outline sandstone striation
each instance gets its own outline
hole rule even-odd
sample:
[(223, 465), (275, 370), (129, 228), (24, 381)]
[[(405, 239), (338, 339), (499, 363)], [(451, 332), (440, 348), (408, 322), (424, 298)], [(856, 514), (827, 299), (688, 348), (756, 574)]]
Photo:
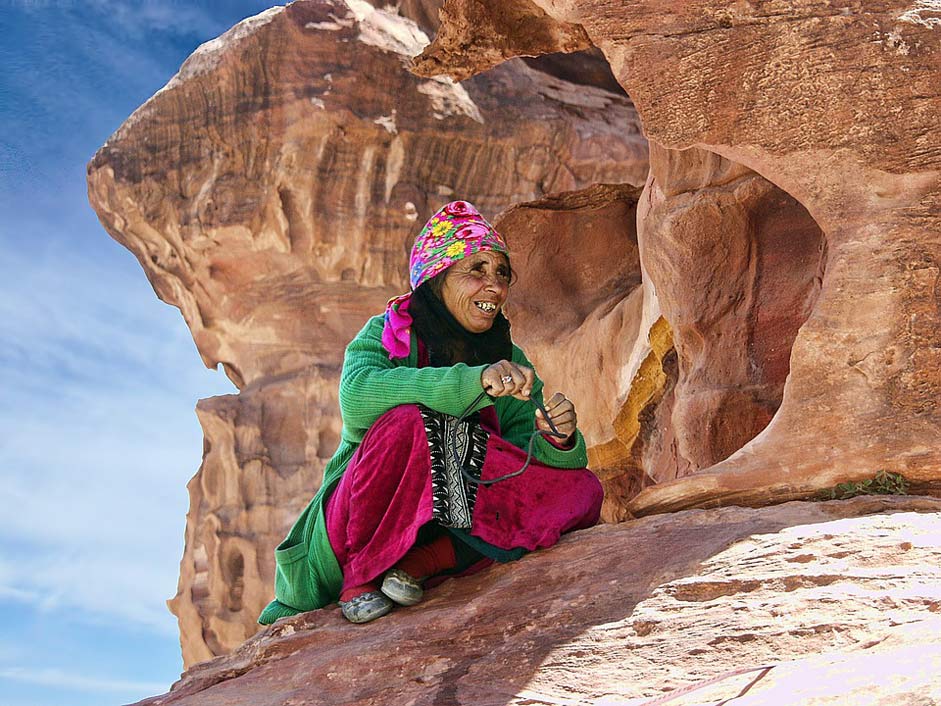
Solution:
[[(666, 314), (684, 318), (677, 337), (678, 366), (693, 377), (677, 386), (673, 428), (687, 435), (677, 441), (679, 455), (706, 471), (645, 488), (625, 509), (636, 514), (729, 503), (759, 505), (810, 495), (837, 482), (871, 477), (880, 468), (902, 473), (924, 492), (941, 489), (941, 412), (936, 404), (941, 394), (941, 149), (935, 137), (941, 102), (941, 26), (934, 3), (888, 2), (826, 5), (803, 1), (782, 4), (710, 3), (683, 6), (658, 0), (615, 7), (601, 0), (447, 0), (442, 15), (453, 20), (414, 64), (419, 73), (447, 71), (461, 77), (490, 68), (502, 59), (535, 51), (525, 25), (500, 21), (516, 12), (543, 12), (558, 23), (557, 32), (541, 31), (539, 49), (549, 53), (565, 48), (555, 35), (576, 25), (607, 58), (617, 78), (635, 102), (651, 142), (671, 150), (698, 148), (729, 161), (730, 177), (741, 166), (762, 176), (806, 212), (785, 204), (801, 233), (791, 245), (788, 232), (779, 232), (768, 264), (782, 276), (792, 269), (802, 284), (787, 294), (795, 311), (772, 307), (777, 322), (764, 321), (777, 345), (797, 327), (780, 408), (773, 412), (773, 391), (786, 357), (769, 338), (755, 354), (768, 369), (748, 372), (741, 345), (750, 339), (747, 331), (726, 344), (729, 320), (701, 341), (694, 301), (682, 303), (677, 266), (664, 251), (648, 282), (659, 296), (666, 287)], [(683, 258), (682, 276), (709, 288), (699, 299), (730, 291), (730, 282), (713, 291), (711, 269), (724, 259), (720, 252), (696, 259), (698, 245), (677, 234), (658, 242)], [(768, 423), (757, 437), (721, 461), (743, 435), (714, 423), (736, 407), (749, 434)], [(481, 28), (500, 37), (499, 53), (451, 50), (475, 45)], [(718, 391), (712, 369), (732, 362), (737, 389)], [(728, 256), (760, 262), (740, 241)], [(698, 414), (714, 421), (697, 439), (690, 425), (702, 429)], [(662, 198), (653, 181), (640, 201)], [(641, 267), (648, 265), (641, 220)], [(815, 236), (807, 216), (815, 221), (823, 238)], [(809, 262), (784, 264), (796, 254)], [(717, 212), (711, 223), (722, 224), (725, 214)], [(778, 192), (766, 197), (785, 203)], [(766, 198), (755, 192), (745, 200)]]
[[(186, 665), (229, 651), (257, 630), (255, 619), (272, 594), (274, 548), (315, 490), (340, 434), (336, 390), (343, 348), (370, 315), (381, 312), (388, 298), (406, 290), (407, 251), (418, 229), (437, 208), (456, 197), (473, 201), (490, 217), (509, 205), (601, 182), (642, 184), (647, 174), (647, 147), (634, 108), (597, 53), (565, 58), (513, 63), (457, 85), (445, 77), (422, 80), (405, 67), (429, 39), (413, 20), (357, 0), (303, 0), (253, 17), (194, 52), (170, 83), (130, 117), (88, 164), (89, 197), (107, 231), (136, 255), (160, 299), (180, 308), (206, 366), (222, 365), (241, 393), (200, 403), (197, 410), (206, 440), (202, 467), (189, 486), (191, 494), (179, 591), (170, 604), (180, 623)], [(401, 6), (427, 29), (436, 17), (437, 2), (403, 2)], [(586, 69), (587, 85), (570, 80)]]
[[(511, 705), (602, 704), (622, 706), (661, 703), (656, 697), (678, 696), (670, 704), (726, 703), (735, 705), (864, 703), (941, 704), (941, 535), (938, 531), (941, 501), (932, 498), (864, 498), (823, 503), (790, 503), (762, 509), (730, 508), (686, 511), (600, 527), (570, 535), (554, 548), (432, 589), (420, 606), (399, 610), (365, 627), (346, 623), (336, 608), (315, 611), (278, 622), (234, 652), (191, 669), (169, 694), (141, 702), (149, 706), (317, 704)], [(682, 696), (676, 691), (692, 686), (700, 687)]]

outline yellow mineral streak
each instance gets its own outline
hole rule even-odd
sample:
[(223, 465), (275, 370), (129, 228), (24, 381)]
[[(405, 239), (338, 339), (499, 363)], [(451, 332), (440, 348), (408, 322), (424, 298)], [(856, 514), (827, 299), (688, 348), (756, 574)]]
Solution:
[(643, 426), (641, 419), (643, 412), (661, 401), (668, 383), (668, 377), (663, 368), (663, 360), (674, 347), (672, 330), (667, 320), (660, 316), (651, 328), (648, 337), (651, 349), (632, 380), (628, 395), (614, 422), (615, 437), (588, 449), (589, 466), (605, 486), (606, 499), (602, 512), (602, 519), (607, 522), (618, 521), (625, 519), (619, 509), (628, 498), (622, 496), (636, 494), (643, 486), (644, 470), (638, 465), (634, 451)]

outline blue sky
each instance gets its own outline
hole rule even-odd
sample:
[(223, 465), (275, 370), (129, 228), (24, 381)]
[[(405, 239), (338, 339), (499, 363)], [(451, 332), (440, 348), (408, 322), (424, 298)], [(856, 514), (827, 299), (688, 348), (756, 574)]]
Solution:
[(182, 669), (176, 624), (164, 602), (175, 593), (188, 499), (184, 486), (201, 461), (202, 435), (193, 409), (199, 398), (235, 391), (222, 373), (204, 369), (179, 311), (158, 301), (135, 259), (106, 234), (86, 200), (85, 165), (97, 149), (134, 109), (165, 84), (196, 46), (275, 3), (243, 1), (0, 0), (0, 365), (0, 702), (5, 706), (77, 706), (128, 703), (166, 690)]

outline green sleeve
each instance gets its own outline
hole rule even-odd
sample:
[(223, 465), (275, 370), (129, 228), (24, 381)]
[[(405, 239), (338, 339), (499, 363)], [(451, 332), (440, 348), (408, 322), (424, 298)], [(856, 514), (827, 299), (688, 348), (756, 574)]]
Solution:
[[(494, 402), (500, 423), (502, 437), (519, 448), (527, 449), (530, 437), (535, 428), (535, 407), (531, 402), (509, 397), (500, 397)], [(534, 447), (534, 456), (540, 461), (548, 465), (559, 468), (582, 468), (587, 466), (587, 453), (584, 439), (580, 431), (576, 429), (574, 446), (570, 449), (559, 449), (545, 439), (542, 435), (538, 435)], [(519, 347), (514, 345), (513, 350), (513, 362), (533, 369), (533, 366)], [(543, 402), (543, 383), (537, 373), (531, 396)]]
[[(381, 341), (384, 317), (379, 316), (371, 318), (346, 349), (339, 387), (339, 401), (344, 428), (344, 437), (356, 442), (361, 441), (369, 427), (385, 412), (399, 405), (419, 403), (437, 411), (459, 417), (483, 390), (480, 379), (485, 366), (468, 366), (462, 363), (444, 368), (416, 368), (417, 352), (416, 338), (412, 335), (412, 350), (408, 360), (391, 360)], [(492, 399), (485, 394), (472, 411), (478, 410), (492, 404)]]

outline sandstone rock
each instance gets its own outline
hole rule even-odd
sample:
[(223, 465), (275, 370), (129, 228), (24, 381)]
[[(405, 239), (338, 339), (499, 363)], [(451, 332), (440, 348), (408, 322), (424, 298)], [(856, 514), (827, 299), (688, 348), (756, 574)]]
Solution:
[[(800, 203), (754, 172), (712, 153), (692, 148), (681, 152), (652, 145), (650, 174), (640, 209), (637, 189), (596, 188), (521, 205), (500, 216), (499, 227), (518, 244), (513, 263), (522, 274), (511, 304), (512, 319), (551, 390), (564, 388), (579, 408), (579, 424), (589, 440), (590, 465), (606, 486), (605, 520), (625, 519), (627, 502), (645, 487), (684, 476), (723, 461), (762, 431), (780, 406), (794, 338), (814, 305), (824, 271), (825, 243), (819, 228)], [(642, 278), (656, 295), (656, 321), (644, 316)], [(642, 360), (636, 355), (639, 341), (649, 342)]]
[(640, 238), (644, 268), (664, 316), (672, 328), (678, 367), (669, 416), (672, 456), (645, 470), (656, 482), (664, 482), (715, 465), (745, 445), (766, 427), (781, 403), (793, 342), (816, 302), (825, 269), (827, 245), (817, 224), (799, 203), (752, 170), (695, 147), (680, 152), (652, 145), (650, 174), (641, 211)]
[[(735, 446), (736, 431), (704, 426), (701, 438), (677, 439), (682, 457), (691, 460), (690, 471), (706, 464), (708, 470), (644, 489), (627, 509), (636, 514), (729, 503), (757, 505), (808, 496), (839, 481), (863, 479), (883, 468), (907, 475), (922, 492), (941, 490), (941, 445), (936, 443), (941, 422), (941, 312), (938, 289), (941, 256), (941, 153), (933, 137), (941, 104), (941, 58), (936, 11), (931, 3), (883, 2), (832, 7), (804, 1), (781, 5), (709, 3), (684, 6), (658, 0), (614, 6), (602, 0), (447, 0), (441, 16), (458, 18), (450, 29), (446, 19), (435, 43), (414, 63), (419, 71), (448, 69), (460, 76), (487, 69), (503, 58), (533, 52), (533, 42), (525, 26), (500, 21), (516, 12), (545, 12), (558, 26), (540, 31), (540, 49), (548, 53), (565, 49), (559, 33), (577, 25), (606, 56), (617, 78), (637, 104), (648, 138), (667, 149), (704, 149), (761, 175), (805, 209), (823, 234), (827, 255), (819, 293), (791, 348), (783, 401), (769, 424), (755, 439), (716, 465), (707, 465)], [(750, 434), (768, 420), (752, 414), (765, 395), (733, 390), (698, 403), (679, 385), (675, 416), (686, 429), (699, 412), (739, 414)], [(479, 26), (500, 37), (499, 52), (459, 54), (448, 49), (468, 45)], [(714, 359), (681, 333), (677, 340), (680, 371), (691, 362), (683, 354), (709, 366)], [(779, 378), (784, 356), (768, 348), (760, 353), (771, 369), (766, 387)], [(783, 317), (775, 326), (778, 341), (800, 317)], [(705, 268), (682, 273), (707, 286), (713, 282)], [(780, 264), (788, 259), (785, 246), (772, 257)], [(801, 251), (817, 252), (802, 235)], [(731, 347), (717, 361), (731, 360)], [(459, 18), (475, 17), (473, 27)], [(678, 273), (662, 271), (660, 280)], [(694, 254), (690, 243), (679, 247)]]
[[(230, 649), (249, 634), (271, 579), (271, 549), (318, 483), (337, 430), (335, 390), (340, 351), (364, 319), (403, 287), (406, 246), (425, 217), (455, 195), (476, 201), (489, 216), (517, 202), (498, 222), (521, 245), (513, 331), (530, 348), (550, 386), (576, 395), (593, 462), (607, 488), (606, 519), (733, 503), (758, 506), (811, 495), (840, 481), (863, 479), (882, 469), (905, 473), (919, 492), (941, 492), (941, 293), (941, 153), (932, 138), (941, 104), (939, 24), (928, 3), (883, 2), (832, 8), (803, 0), (783, 6), (717, 3), (683, 7), (660, 0), (614, 6), (601, 0), (447, 0), (437, 41), (412, 65), (428, 77), (447, 69), (455, 78), (490, 69), (459, 84), (413, 77), (403, 68), (426, 40), (417, 26), (356, 0), (309, 0), (266, 12), (197, 51), (171, 83), (129, 119), (89, 165), (90, 197), (108, 231), (137, 255), (160, 297), (181, 309), (207, 365), (223, 364), (242, 394), (199, 405), (208, 442), (203, 469), (194, 481), (180, 588), (172, 607), (180, 615), (186, 664)], [(420, 667), (429, 684), (450, 684), (483, 674), (471, 659), (513, 660), (490, 646), (503, 629), (490, 622), (456, 662), (440, 637), (439, 661)], [(839, 654), (761, 675), (760, 684), (790, 686), (803, 669), (865, 669), (874, 653), (905, 664), (916, 641), (901, 634), (858, 654)], [(253, 642), (231, 661), (194, 672), (173, 698), (182, 698), (202, 678), (288, 654), (307, 638)], [(596, 61), (599, 49), (637, 105), (653, 145), (648, 178), (646, 147), (632, 103)], [(574, 613), (602, 620), (583, 596), (561, 593), (555, 623)], [(283, 674), (266, 662), (238, 682), (254, 693)], [(355, 647), (329, 662), (338, 678), (362, 672)], [(432, 28), (436, 1), (407, 0), (398, 6)], [(380, 701), (391, 687), (373, 678), (354, 699)], [(347, 641), (308, 615), (283, 629), (319, 624), (318, 640)], [(551, 228), (557, 257), (536, 248), (540, 234), (533, 224)], [(510, 620), (525, 654), (529, 624), (522, 614)], [(406, 639), (436, 626), (400, 623)], [(541, 608), (543, 599), (514, 582), (511, 588)], [(590, 534), (633, 542), (610, 527)], [(591, 685), (594, 672), (576, 659), (572, 663)], [(591, 184), (642, 184), (645, 191)], [(479, 613), (494, 599), (489, 594), (473, 604)], [(550, 309), (564, 289), (566, 310)], [(469, 617), (457, 598), (447, 610)], [(309, 698), (297, 677), (296, 698)]]
[(567, 53), (587, 49), (592, 46), (582, 26), (554, 20), (543, 8), (528, 0), (505, 3), (495, 2), (482, 3), (473, 1), (459, 3), (445, 2), (439, 12), (440, 22), (433, 52), (426, 50), (413, 64), (413, 69), (418, 75), (433, 76), (446, 73), (459, 81), (476, 74), (478, 65), (495, 66), (511, 56), (537, 56), (553, 52)]
[(521, 341), (551, 391), (576, 383), (580, 388), (567, 391), (580, 409), (579, 425), (587, 436), (596, 440), (610, 434), (611, 421), (616, 411), (615, 400), (627, 392), (619, 373), (638, 334), (639, 315), (634, 294), (641, 286), (636, 229), (636, 203), (641, 191), (637, 186), (596, 186), (580, 192), (568, 192), (515, 206), (498, 217), (494, 225), (513, 243), (512, 266), (518, 277), (507, 305), (515, 336)]
[[(602, 181), (643, 182), (647, 168), (646, 143), (637, 128), (636, 114), (625, 96), (591, 88), (589, 103), (579, 88), (520, 63), (463, 85), (417, 79), (402, 64), (428, 40), (411, 21), (382, 11), (350, 10), (342, 0), (313, 0), (267, 11), (197, 50), (169, 85), (133, 114), (89, 164), (89, 195), (105, 227), (137, 254), (160, 296), (181, 308), (207, 365), (223, 364), (237, 385), (311, 364), (338, 363), (344, 338), (350, 338), (368, 312), (404, 287), (403, 255), (424, 218), (456, 194), (471, 198), (490, 216), (513, 202)], [(367, 74), (384, 89), (369, 91), (356, 81)], [(373, 300), (361, 305), (353, 293), (370, 288)], [(534, 126), (525, 136), (516, 129), (520, 123)]]
[(607, 520), (617, 517), (624, 495), (613, 490), (621, 485), (628, 452), (600, 454), (595, 450), (620, 443), (613, 424), (630, 390), (632, 376), (628, 370), (635, 341), (644, 335), (642, 277), (637, 245), (636, 216), (639, 187), (600, 185), (582, 191), (560, 194), (516, 206), (501, 214), (495, 225), (513, 244), (513, 269), (519, 275), (507, 307), (515, 337), (521, 342), (546, 384), (546, 395), (562, 390), (576, 405), (579, 426), (588, 441), (591, 467), (605, 485), (606, 497), (603, 515)]
[(388, 0), (366, 0), (377, 9), (384, 9), (397, 10), (399, 15), (410, 19), (416, 23), (424, 32), (430, 36), (436, 32), (440, 24), (439, 12), (444, 0), (396, 0), (392, 3)]
[[(648, 331), (646, 337), (649, 348), (638, 366), (632, 368), (628, 392), (614, 418), (612, 438), (589, 448), (589, 466), (602, 482), (605, 493), (602, 515), (602, 521), (617, 522), (628, 519), (627, 504), (644, 488), (657, 482), (657, 478), (665, 466), (669, 474), (677, 467), (672, 416), (673, 392), (678, 377), (677, 360), (672, 331), (662, 315), (649, 329), (641, 321), (640, 332)], [(644, 342), (644, 335), (635, 338), (635, 344)]]
[[(198, 413), (207, 439), (203, 466), (190, 485), (191, 501), (179, 590), (170, 607), (179, 617), (186, 665), (232, 649), (257, 629), (256, 616), (272, 592), (273, 549), (320, 483), (324, 463), (333, 451), (340, 430), (335, 395), (343, 348), (370, 315), (381, 312), (388, 298), (406, 290), (407, 251), (419, 227), (439, 206), (457, 197), (473, 201), (490, 217), (511, 204), (600, 182), (643, 184), (647, 170), (647, 150), (632, 103), (621, 90), (607, 90), (598, 57), (576, 56), (577, 67), (591, 66), (590, 85), (582, 87), (565, 79), (564, 58), (545, 66), (517, 61), (461, 84), (416, 78), (405, 67), (428, 39), (411, 20), (355, 0), (305, 0), (264, 12), (198, 49), (166, 87), (145, 104), (112, 136), (88, 165), (89, 197), (107, 231), (136, 255), (159, 297), (181, 310), (207, 367), (221, 363), (241, 394), (200, 403)], [(416, 0), (401, 6), (425, 24), (436, 20), (436, 3)]]
[(274, 576), (273, 550), (320, 483), (322, 468), (338, 445), (341, 424), (337, 413), (337, 371), (310, 366), (306, 371), (245, 388), (238, 394), (200, 400), (196, 410), (205, 436), (203, 464), (188, 485), (191, 503), (186, 523), (185, 552), (181, 566), (178, 592), (168, 605), (179, 620), (183, 653), (188, 665), (229, 651), (259, 630), (255, 619), (271, 599)]
[(941, 501), (924, 498), (861, 498), (823, 503), (790, 503), (762, 509), (731, 508), (687, 511), (594, 528), (568, 536), (556, 547), (430, 590), (425, 602), (365, 626), (348, 625), (335, 608), (315, 611), (276, 623), (233, 653), (190, 669), (168, 695), (140, 702), (148, 705), (327, 704), (581, 704), (638, 705), (692, 685), (701, 687), (670, 702), (679, 704), (862, 703), (941, 703), (941, 594)]

